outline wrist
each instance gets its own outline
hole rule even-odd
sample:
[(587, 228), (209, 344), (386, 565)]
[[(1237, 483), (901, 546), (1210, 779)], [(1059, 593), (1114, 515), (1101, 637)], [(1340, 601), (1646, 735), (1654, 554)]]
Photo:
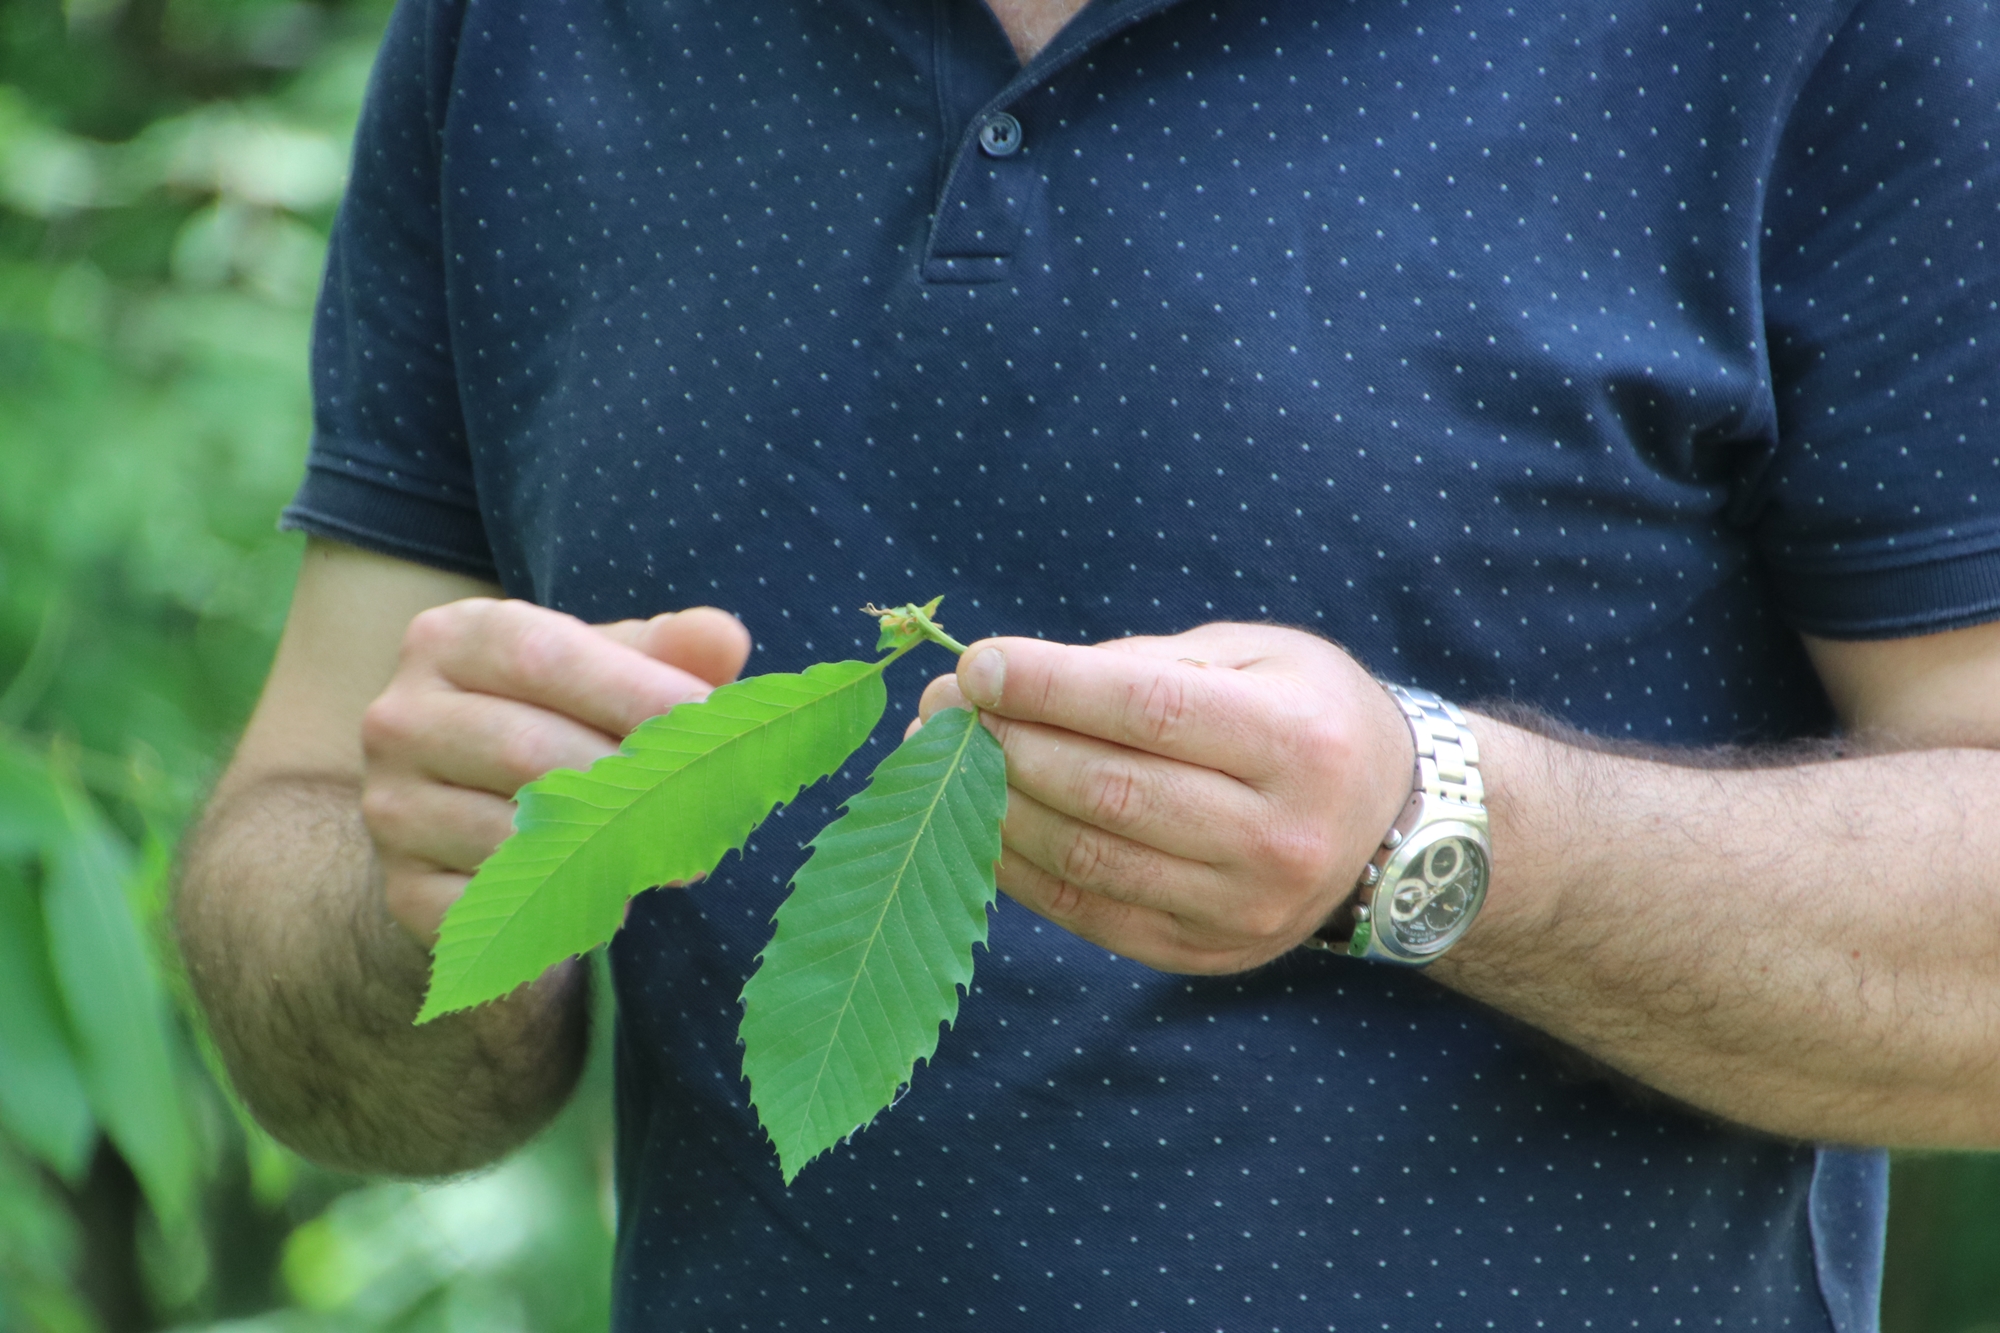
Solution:
[(1309, 946), (1374, 960), (1413, 965), (1432, 963), (1457, 945), (1480, 914), (1490, 877), (1491, 857), (1478, 742), (1463, 711), (1429, 690), (1380, 682), (1414, 753), (1407, 796), (1401, 811), (1362, 868), (1358, 883), (1342, 906), (1306, 942)]
[(1479, 743), (1492, 862), (1486, 902), (1461, 949), (1466, 956), (1510, 948), (1509, 941), (1545, 940), (1559, 914), (1567, 884), (1596, 876), (1588, 851), (1602, 841), (1580, 835), (1591, 804), (1580, 796), (1580, 789), (1595, 784), (1585, 768), (1599, 757), (1481, 713), (1466, 713), (1467, 725)]

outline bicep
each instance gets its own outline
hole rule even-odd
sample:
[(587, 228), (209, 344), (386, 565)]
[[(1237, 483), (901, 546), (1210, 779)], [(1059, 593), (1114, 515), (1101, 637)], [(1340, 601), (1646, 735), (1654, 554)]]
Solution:
[(1805, 637), (1805, 646), (1843, 723), (1854, 734), (1876, 736), (1894, 743), (1923, 746), (1962, 745), (2000, 747), (2000, 621), (1961, 630), (1903, 639), (1854, 642)]
[(409, 622), (427, 608), (470, 597), (499, 595), (492, 584), (318, 538), (308, 544), (283, 634), (262, 695), (222, 784), (225, 788), (279, 774), (360, 779), (363, 768), (360, 728), (363, 712), (391, 681)]

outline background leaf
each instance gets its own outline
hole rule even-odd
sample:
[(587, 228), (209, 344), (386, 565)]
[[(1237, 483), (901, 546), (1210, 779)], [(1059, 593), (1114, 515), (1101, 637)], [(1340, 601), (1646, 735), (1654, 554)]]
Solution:
[(507, 994), (554, 964), (609, 940), (621, 922), (624, 902), (647, 887), (705, 876), (779, 805), (794, 798), (801, 788), (832, 773), (865, 741), (887, 707), (881, 663), (850, 661), (815, 665), (802, 674), (772, 673), (719, 688), (701, 703), (683, 704), (635, 729), (616, 754), (583, 771), (558, 770), (520, 790), (515, 834), (489, 858), (442, 921), (431, 986), (418, 1022)]
[(11, 858), (39, 854), (41, 848), (60, 833), (64, 823), (61, 807), (41, 756), (14, 745), (0, 743), (0, 857)]
[(80, 1251), (77, 1223), (58, 1196), (0, 1140), (0, 1330), (32, 1330), (36, 1333), (95, 1333), (97, 1325), (70, 1287), (69, 1277)]
[(805, 1163), (872, 1118), (937, 1046), (940, 1025), (956, 1017), (959, 987), (972, 981), (972, 945), (986, 940), (1006, 805), (1005, 760), (996, 740), (967, 709), (942, 709), (878, 766), (867, 787), (812, 843), (813, 852), (777, 914), (775, 935), (743, 994), (744, 1069), (760, 1119), (776, 1145), (788, 1185)]
[(176, 1225), (188, 1216), (194, 1193), (194, 1147), (177, 1080), (167, 1007), (157, 972), (124, 891), (132, 855), (81, 791), (65, 784), (59, 788), (66, 821), (64, 835), (50, 851), (43, 903), (54, 971), (73, 1027), (83, 1082), (98, 1119), (131, 1166), (161, 1221)]
[(6, 863), (0, 863), (0, 1126), (13, 1135), (19, 1146), (73, 1183), (80, 1180), (96, 1135), (96, 1123), (62, 1025), (60, 996), (48, 961), (44, 918), (32, 887)]
[[(273, 521), (299, 479), (312, 419), (305, 361), (319, 253), (344, 171), (351, 130), (390, 0), (0, 0), (0, 866), (39, 903), (66, 825), (46, 770), (50, 739), (74, 743), (78, 774), (109, 836), (141, 852), (123, 892), (171, 1002), (179, 999), (168, 935), (148, 924), (162, 864), (245, 723), (283, 622), (302, 542)], [(277, 1268), (288, 1237), (367, 1184), (293, 1158), (247, 1121), (195, 1054), (205, 1045), (197, 1014), (176, 1015), (172, 1043), (180, 1117), (197, 1129), (200, 1200), (178, 1227), (155, 1227), (118, 1146), (98, 1134), (82, 1181), (59, 1179), (0, 1111), (0, 1329), (8, 1333), (90, 1333), (163, 1328), (296, 1333), (602, 1332), (609, 1326), (611, 1126), (609, 1048), (601, 1046), (569, 1111), (522, 1153), (550, 1188), (483, 1206), (503, 1230), (532, 1209), (533, 1237), (498, 1268), (437, 1263), (410, 1319), (365, 1292), (337, 1315), (298, 1310)], [(52, 977), (45, 921), (0, 909), (0, 989), (16, 984), (23, 949)], [(402, 1192), (400, 1206), (428, 1217), (431, 1190)], [(0, 1069), (0, 1098), (18, 1088)]]

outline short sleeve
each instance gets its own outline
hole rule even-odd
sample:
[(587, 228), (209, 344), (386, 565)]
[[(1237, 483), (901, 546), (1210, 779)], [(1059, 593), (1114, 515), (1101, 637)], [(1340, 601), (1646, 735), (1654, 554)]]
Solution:
[(336, 218), (313, 333), (314, 433), (304, 480), (280, 524), (474, 577), (494, 579), (494, 563), (481, 518), (454, 364), (446, 292), (441, 200), (441, 146), (461, 9), (456, 0), (401, 0), (387, 30), (358, 126), (350, 184)]
[(1759, 489), (1757, 537), (1783, 607), (1796, 629), (1836, 640), (1903, 637), (2000, 619), (2000, 242), (2000, 10), (1988, 0), (1862, 0), (1801, 89), (1768, 182), (1761, 283), (1780, 443)]

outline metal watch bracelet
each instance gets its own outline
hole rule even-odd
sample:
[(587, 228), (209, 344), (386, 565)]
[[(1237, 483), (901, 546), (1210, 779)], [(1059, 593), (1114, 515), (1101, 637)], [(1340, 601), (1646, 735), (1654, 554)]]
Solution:
[[(1403, 712), (1412, 734), (1415, 751), (1411, 796), (1362, 872), (1353, 893), (1320, 930), (1303, 942), (1307, 947), (1404, 963), (1423, 963), (1441, 954), (1460, 938), (1483, 902), (1486, 874), (1486, 816), (1477, 742), (1461, 710), (1431, 691), (1382, 682), (1384, 689)], [(1425, 830), (1446, 835), (1452, 849), (1426, 859), (1426, 873), (1439, 860), (1458, 858), (1451, 866), (1457, 881), (1452, 891), (1458, 914), (1443, 929), (1409, 929), (1407, 938), (1388, 938), (1377, 920), (1376, 888), (1384, 879), (1411, 839)]]

